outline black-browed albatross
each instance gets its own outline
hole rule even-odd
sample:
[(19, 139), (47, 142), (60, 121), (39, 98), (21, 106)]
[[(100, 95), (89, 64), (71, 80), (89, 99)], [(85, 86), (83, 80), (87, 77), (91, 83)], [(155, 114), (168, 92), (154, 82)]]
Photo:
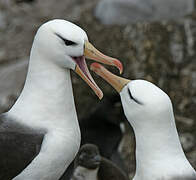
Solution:
[[(74, 70), (77, 74), (81, 76), (94, 91), (101, 100), (102, 92), (98, 87), (92, 78), (89, 72), (85, 61), (85, 57), (110, 65), (114, 65), (122, 72), (122, 64), (116, 59), (104, 55), (93, 47), (89, 42), (86, 33), (81, 28), (74, 24), (64, 20), (53, 20), (46, 23), (40, 27), (35, 37), (31, 51), (28, 71), (25, 84), (21, 94), (11, 109), (0, 116), (0, 131), (1, 137), (10, 136), (20, 138), (27, 137), (25, 142), (31, 142), (32, 136), (35, 141), (39, 140), (35, 145), (42, 143), (38, 155), (22, 165), (18, 162), (19, 158), (13, 164), (14, 158), (10, 161), (1, 161), (5, 157), (1, 157), (0, 167), (3, 167), (0, 171), (0, 179), (5, 180), (13, 179), (14, 180), (58, 180), (63, 173), (74, 158), (80, 146), (80, 131), (75, 108), (70, 75), (70, 69)], [(3, 149), (5, 144), (9, 148), (9, 142), (6, 144), (5, 142), (6, 138), (1, 138), (0, 145), (1, 151), (5, 152), (3, 155), (8, 155), (5, 153), (11, 149)], [(12, 158), (12, 154), (8, 154), (9, 158)], [(40, 143), (40, 137), (44, 139)], [(19, 167), (25, 167), (23, 170)], [(14, 152), (17, 148), (12, 149)]]
[[(102, 156), (112, 161), (125, 171), (128, 174), (128, 170), (118, 150), (124, 133), (121, 127), (125, 120), (125, 116), (120, 116), (123, 112), (122, 108), (118, 106), (120, 99), (119, 95), (115, 93), (111, 95), (105, 93), (102, 100), (95, 105), (92, 109), (89, 109), (88, 113), (82, 118), (78, 120), (80, 128), (81, 134), (81, 145), (86, 144), (93, 144), (97, 146)], [(74, 163), (73, 161), (61, 178), (64, 180), (70, 179), (74, 167)], [(115, 116), (115, 121), (114, 119)]]
[(113, 74), (107, 70), (101, 65), (97, 63), (93, 63), (90, 68), (99, 75), (115, 88), (120, 94), (121, 99), (125, 115), (133, 128), (136, 139), (136, 172), (133, 180), (172, 180), (176, 179), (181, 180), (196, 180), (196, 172), (187, 160), (180, 143), (175, 123), (172, 104), (168, 95), (155, 85), (145, 80), (135, 80), (131, 81)]

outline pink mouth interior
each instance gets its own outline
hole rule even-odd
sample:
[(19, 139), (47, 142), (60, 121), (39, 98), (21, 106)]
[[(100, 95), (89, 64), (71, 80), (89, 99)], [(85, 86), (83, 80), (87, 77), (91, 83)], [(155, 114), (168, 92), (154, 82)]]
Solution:
[(80, 68), (85, 75), (91, 82), (92, 84), (93, 82), (94, 86), (98, 88), (98, 87), (91, 75), (89, 71), (86, 63), (85, 58), (84, 56), (80, 56), (78, 57), (72, 57), (72, 58), (74, 61)]

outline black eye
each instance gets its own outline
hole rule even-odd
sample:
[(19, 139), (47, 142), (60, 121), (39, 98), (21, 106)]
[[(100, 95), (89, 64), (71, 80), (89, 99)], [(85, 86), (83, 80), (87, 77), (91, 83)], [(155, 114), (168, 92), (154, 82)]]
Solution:
[(57, 36), (63, 40), (66, 46), (76, 45), (77, 43), (74, 42), (66, 39), (61, 36), (58, 34), (56, 34)]
[(138, 104), (142, 105), (142, 103), (132, 96), (132, 94), (129, 88), (128, 89), (128, 93), (130, 98)]
[(76, 45), (76, 43), (75, 42), (64, 39), (63, 39), (65, 43), (67, 46)]

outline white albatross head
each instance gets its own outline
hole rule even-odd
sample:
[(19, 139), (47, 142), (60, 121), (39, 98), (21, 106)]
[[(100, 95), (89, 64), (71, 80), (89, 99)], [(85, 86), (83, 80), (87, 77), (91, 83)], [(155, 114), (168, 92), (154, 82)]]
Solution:
[(91, 68), (93, 71), (104, 79), (117, 90), (120, 94), (124, 112), (129, 122), (132, 126), (136, 137), (136, 172), (133, 180), (144, 179), (148, 180), (155, 179), (179, 179), (174, 177), (180, 177), (183, 179), (195, 179), (196, 175), (196, 172), (186, 158), (186, 157), (181, 146), (176, 127), (175, 122), (171, 100), (168, 95), (155, 85), (145, 80), (129, 80), (115, 75), (110, 72), (101, 65), (97, 63), (92, 63)]
[(81, 78), (85, 80), (88, 85), (93, 89), (97, 96), (101, 99), (103, 95), (102, 92), (96, 84), (93, 79), (89, 72), (88, 68), (86, 64), (85, 57), (102, 63), (115, 66), (122, 72), (122, 65), (119, 60), (113, 58), (105, 55), (98, 51), (88, 40), (86, 32), (76, 25), (70, 22), (64, 20), (56, 19), (57, 20), (52, 20), (42, 25), (39, 29), (35, 37), (33, 45), (34, 49), (39, 47), (38, 52), (46, 59), (55, 63), (62, 68), (66, 68), (74, 70), (77, 74), (81, 76)]
[(125, 86), (123, 88), (120, 94), (124, 111), (125, 114), (127, 118), (134, 128), (135, 127), (144, 127), (149, 124), (156, 123), (159, 125), (162, 123), (165, 124), (166, 122), (162, 120), (166, 119), (167, 114), (171, 112), (171, 116), (173, 114), (172, 105), (169, 96), (159, 88), (153, 84), (147, 81), (143, 80), (133, 80)]
[(172, 116), (173, 112), (171, 101), (168, 95), (159, 88), (153, 84), (147, 81), (143, 80), (129, 80), (115, 75), (110, 72), (101, 65), (97, 63), (93, 63), (92, 65), (91, 63), (91, 69), (104, 79), (117, 90), (120, 94), (124, 112), (128, 120), (134, 128), (135, 127), (139, 126), (141, 127), (145, 127), (145, 123), (147, 125), (151, 121), (157, 120), (156, 121), (157, 123), (161, 123), (162, 118), (160, 120), (160, 117), (164, 117), (170, 111)]

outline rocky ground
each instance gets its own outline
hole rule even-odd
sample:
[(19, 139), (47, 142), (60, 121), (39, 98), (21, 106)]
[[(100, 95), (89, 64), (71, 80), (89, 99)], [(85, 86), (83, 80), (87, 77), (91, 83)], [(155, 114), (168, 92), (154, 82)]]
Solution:
[[(29, 54), (33, 38), (38, 27), (43, 23), (50, 19), (57, 18), (63, 18), (74, 22), (87, 31), (90, 41), (99, 49), (106, 54), (119, 58), (123, 62), (124, 70), (123, 76), (133, 79), (145, 79), (154, 83), (167, 92), (172, 99), (178, 130), (180, 134), (180, 138), (187, 156), (192, 165), (196, 168), (196, 112), (195, 110), (196, 104), (196, 13), (195, 12), (185, 17), (170, 21), (158, 21), (149, 23), (145, 22), (140, 22), (121, 26), (117, 25), (104, 26), (93, 15), (95, 5), (98, 0), (84, 0), (62, 1), (58, 2), (50, 0), (36, 0), (31, 2), (25, 3), (15, 0), (0, 0), (0, 111), (3, 112), (10, 108), (20, 93), (24, 82), (27, 68)], [(72, 75), (76, 105), (79, 118), (84, 117), (86, 112), (99, 101), (90, 88), (80, 79), (73, 73)], [(129, 168), (131, 177), (134, 169), (134, 155), (133, 157), (134, 148), (133, 134), (130, 130), (130, 128), (127, 124), (127, 131), (122, 148), (123, 155)], [(96, 81), (106, 94), (115, 93), (111, 87), (98, 77), (94, 76)], [(111, 69), (113, 72), (118, 73), (115, 69)]]

